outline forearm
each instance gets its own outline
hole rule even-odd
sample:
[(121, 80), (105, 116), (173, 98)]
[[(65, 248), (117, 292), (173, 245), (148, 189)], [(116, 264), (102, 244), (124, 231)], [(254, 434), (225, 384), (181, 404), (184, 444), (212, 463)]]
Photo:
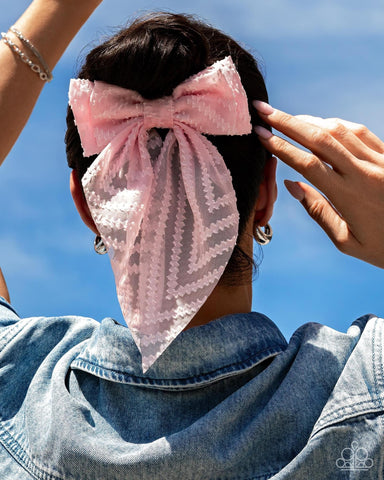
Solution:
[[(38, 49), (51, 70), (53, 69), (70, 42), (87, 19), (102, 0), (34, 0), (26, 11), (15, 24), (16, 28)], [(0, 42), (0, 166), (11, 149), (26, 123), (45, 82), (25, 64), (19, 58), (4, 42)], [(29, 53), (16, 37), (12, 34), (12, 39), (24, 52)]]
[(10, 302), (10, 297), (6, 283), (1, 269), (0, 270), (0, 296), (4, 298), (9, 302)]

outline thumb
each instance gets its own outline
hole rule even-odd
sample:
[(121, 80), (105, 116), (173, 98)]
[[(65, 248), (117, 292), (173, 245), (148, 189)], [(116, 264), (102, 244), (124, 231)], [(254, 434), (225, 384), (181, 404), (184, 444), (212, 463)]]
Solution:
[(331, 204), (325, 197), (312, 187), (304, 183), (285, 180), (284, 182), (287, 189), (292, 196), (301, 202), (303, 206), (312, 219), (318, 223), (321, 228), (325, 231), (337, 248), (347, 254), (350, 246), (351, 247), (354, 240), (345, 221)]

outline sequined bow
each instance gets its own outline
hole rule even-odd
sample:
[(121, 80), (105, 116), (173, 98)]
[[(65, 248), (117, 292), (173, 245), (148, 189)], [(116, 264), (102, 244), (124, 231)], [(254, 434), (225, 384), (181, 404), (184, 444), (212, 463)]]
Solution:
[[(247, 98), (238, 73), (230, 57), (226, 57), (180, 84), (171, 96), (149, 101), (144, 99), (136, 92), (101, 82), (80, 79), (71, 80), (69, 97), (85, 156), (99, 154), (84, 176), (82, 182), (84, 191), (92, 216), (109, 253), (115, 278), (118, 297), (124, 318), (142, 355), (143, 370), (146, 371), (166, 348), (187, 325), (206, 300), (218, 282), (232, 253), (238, 234), (238, 212), (230, 173), (215, 146), (202, 134), (219, 135), (244, 135), (252, 132)], [(156, 127), (170, 129), (163, 142)]]

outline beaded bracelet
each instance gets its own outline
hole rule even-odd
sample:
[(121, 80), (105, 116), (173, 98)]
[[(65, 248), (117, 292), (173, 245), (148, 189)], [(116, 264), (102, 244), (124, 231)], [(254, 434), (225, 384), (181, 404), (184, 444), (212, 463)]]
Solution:
[(20, 57), (21, 61), (30, 67), (32, 71), (39, 75), (40, 79), (47, 82), (51, 81), (53, 77), (49, 69), (48, 68), (48, 72), (42, 70), (40, 66), (32, 61), (8, 36), (5, 32), (1, 32), (2, 40), (4, 43), (8, 45), (11, 49), (15, 53)]
[(51, 72), (47, 64), (44, 59), (40, 53), (35, 47), (28, 39), (24, 37), (22, 33), (13, 26), (9, 30), (14, 33), (20, 40), (23, 44), (27, 46), (39, 60), (43, 67), (48, 78), (47, 81), (51, 81), (53, 77)]

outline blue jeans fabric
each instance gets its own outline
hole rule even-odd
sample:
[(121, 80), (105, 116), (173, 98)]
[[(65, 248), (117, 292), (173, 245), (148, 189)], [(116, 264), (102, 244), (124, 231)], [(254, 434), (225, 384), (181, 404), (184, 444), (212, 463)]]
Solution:
[(383, 479), (384, 397), (383, 320), (371, 315), (356, 320), (345, 334), (319, 324), (307, 323), (296, 331), (288, 344), (275, 324), (259, 313), (231, 315), (183, 332), (146, 373), (142, 373), (140, 355), (127, 328), (108, 318), (100, 324), (92, 319), (77, 317), (35, 318), (21, 319), (4, 300), (0, 300), (0, 480), (44, 480), (197, 479), (202, 480)]

